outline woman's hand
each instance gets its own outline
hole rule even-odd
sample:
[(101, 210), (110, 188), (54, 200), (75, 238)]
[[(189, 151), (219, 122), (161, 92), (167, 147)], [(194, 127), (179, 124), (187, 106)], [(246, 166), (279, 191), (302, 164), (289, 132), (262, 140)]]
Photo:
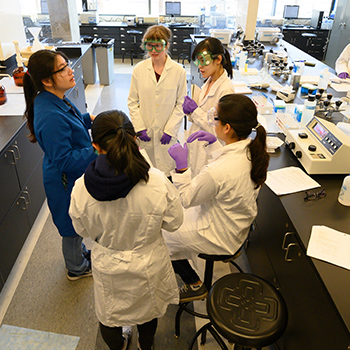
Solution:
[(175, 143), (177, 144), (172, 145), (168, 150), (169, 155), (175, 160), (177, 170), (182, 170), (187, 169), (188, 165), (187, 166), (188, 150), (186, 142), (183, 147), (179, 143)]
[(200, 131), (195, 132), (188, 137), (187, 142), (190, 143), (197, 139), (199, 140), (197, 141), (206, 141), (210, 144), (214, 143), (217, 139), (214, 135), (208, 132), (200, 130)]
[(337, 76), (341, 79), (345, 79), (349, 78), (349, 74), (347, 72), (343, 72), (341, 73)]
[(151, 141), (151, 139), (147, 134), (147, 129), (146, 129), (139, 131), (137, 134), (137, 135), (139, 138), (141, 140), (145, 142), (147, 142)]
[(184, 101), (182, 105), (184, 114), (189, 114), (193, 112), (198, 106), (196, 102), (194, 100), (187, 96), (185, 96)]
[(171, 139), (171, 136), (165, 133), (164, 132), (160, 140), (161, 144), (165, 145), (170, 143)]

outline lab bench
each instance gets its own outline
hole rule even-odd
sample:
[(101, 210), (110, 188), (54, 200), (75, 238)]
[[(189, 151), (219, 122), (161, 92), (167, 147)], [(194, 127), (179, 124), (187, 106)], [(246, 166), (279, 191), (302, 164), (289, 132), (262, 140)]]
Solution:
[[(310, 237), (312, 225), (324, 225), (336, 230), (349, 234), (350, 222), (350, 207), (343, 206), (337, 200), (343, 179), (346, 175), (338, 175), (311, 175), (326, 191), (327, 197), (308, 202), (304, 201), (305, 192), (301, 192), (277, 197), (265, 184), (261, 189), (258, 199), (258, 213), (255, 223), (255, 230), (251, 233), (247, 253), (252, 272), (268, 280), (278, 288), (286, 301), (289, 315), (287, 330), (278, 342), (279, 348), (286, 350), (309, 350), (350, 349), (350, 305), (349, 301), (350, 279), (350, 270), (316, 259), (307, 256), (306, 251)], [(271, 155), (270, 160), (269, 170), (292, 166), (302, 167), (295, 156), (286, 146), (282, 146), (280, 152)], [(316, 76), (327, 66), (287, 42), (280, 42), (288, 51), (291, 58), (301, 58), (315, 63), (315, 67), (305, 67), (305, 75)], [(336, 92), (328, 86), (327, 92), (339, 97), (346, 94)], [(304, 103), (299, 91), (293, 103)], [(340, 113), (334, 113), (334, 121), (339, 121), (342, 117)], [(271, 97), (275, 98), (275, 94), (267, 92)], [(252, 94), (260, 94), (257, 89)]]

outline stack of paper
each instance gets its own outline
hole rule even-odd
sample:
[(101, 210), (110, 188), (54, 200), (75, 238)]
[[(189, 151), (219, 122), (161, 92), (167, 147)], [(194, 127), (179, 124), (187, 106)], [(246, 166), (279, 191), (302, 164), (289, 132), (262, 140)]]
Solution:
[(313, 226), (307, 250), (307, 255), (342, 267), (350, 270), (350, 234), (343, 233), (327, 227), (325, 226)]

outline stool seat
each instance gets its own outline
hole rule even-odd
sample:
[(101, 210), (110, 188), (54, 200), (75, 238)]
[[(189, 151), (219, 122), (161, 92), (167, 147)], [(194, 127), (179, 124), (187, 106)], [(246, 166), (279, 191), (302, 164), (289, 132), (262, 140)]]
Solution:
[(288, 318), (287, 308), (284, 299), (276, 289), (268, 282), (261, 278), (251, 274), (241, 273), (234, 273), (225, 276), (216, 281), (212, 287), (207, 298), (207, 310), (209, 318), (216, 331), (230, 342), (236, 344), (238, 349), (261, 348), (272, 344), (280, 338), (286, 329)]

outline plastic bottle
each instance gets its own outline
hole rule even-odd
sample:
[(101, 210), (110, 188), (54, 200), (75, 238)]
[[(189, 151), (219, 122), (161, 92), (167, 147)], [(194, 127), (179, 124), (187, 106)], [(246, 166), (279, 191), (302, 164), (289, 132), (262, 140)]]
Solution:
[(318, 84), (318, 88), (326, 90), (327, 89), (330, 76), (330, 73), (328, 68), (324, 68), (323, 72), (320, 75), (319, 81)]
[(248, 57), (248, 53), (246, 48), (243, 48), (240, 53), (239, 56), (240, 56), (239, 61), (239, 67), (242, 69), (244, 69), (245, 63)]
[(340, 192), (338, 197), (338, 201), (342, 204), (346, 206), (350, 206), (350, 175), (349, 175), (344, 178)]
[(307, 100), (305, 101), (303, 111), (301, 116), (300, 125), (303, 127), (305, 127), (310, 120), (311, 120), (314, 115), (316, 106), (316, 97), (313, 95), (309, 95)]

